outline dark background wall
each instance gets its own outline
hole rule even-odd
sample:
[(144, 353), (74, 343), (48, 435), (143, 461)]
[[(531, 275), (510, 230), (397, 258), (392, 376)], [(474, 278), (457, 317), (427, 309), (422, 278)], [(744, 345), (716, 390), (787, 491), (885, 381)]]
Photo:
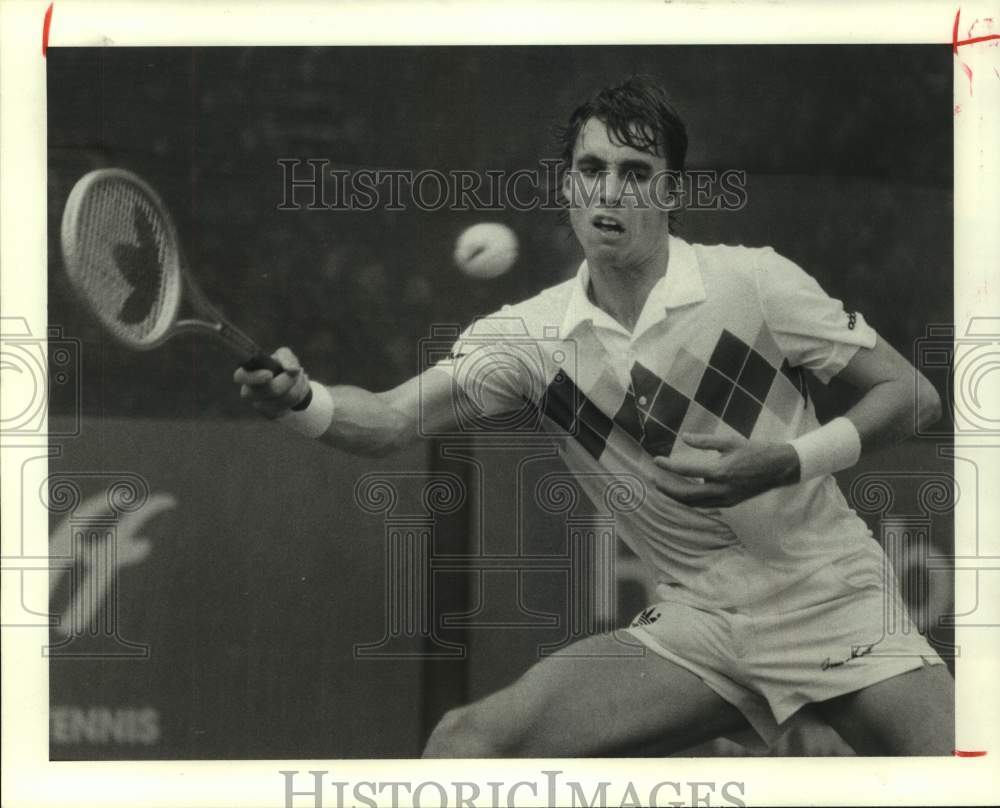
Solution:
[[(157, 744), (71, 743), (52, 747), (54, 757), (404, 756), (417, 753), (422, 738), (443, 708), (511, 680), (531, 662), (535, 635), (472, 629), (461, 635), (473, 650), (468, 659), (422, 664), (351, 660), (350, 649), (363, 626), (382, 620), (382, 525), (344, 495), (369, 466), (283, 437), (242, 405), (229, 381), (233, 363), (212, 345), (184, 337), (146, 355), (123, 352), (74, 306), (61, 269), (58, 222), (72, 183), (87, 170), (110, 164), (136, 170), (160, 191), (177, 220), (188, 258), (208, 296), (265, 346), (292, 345), (314, 378), (384, 390), (418, 370), (420, 341), (436, 323), (463, 323), (569, 276), (582, 256), (556, 212), (282, 211), (282, 158), (327, 158), (332, 168), (517, 170), (558, 154), (552, 131), (585, 96), (636, 71), (662, 79), (689, 126), (689, 167), (747, 170), (748, 205), (738, 212), (688, 212), (682, 233), (691, 241), (770, 245), (799, 263), (908, 356), (927, 325), (952, 320), (952, 195), (951, 54), (945, 46), (764, 46), (758, 47), (672, 47), (51, 49), (48, 60), (50, 323), (82, 343), (81, 400), (55, 383), (50, 406), (57, 417), (82, 412), (82, 436), (63, 441), (58, 470), (133, 469), (182, 501), (176, 510), (149, 523), (155, 546), (148, 560), (123, 573), (124, 618), (133, 635), (159, 649), (147, 663), (53, 660), (52, 704), (154, 703), (164, 726)], [(453, 241), (465, 226), (483, 220), (509, 223), (521, 241), (521, 256), (510, 274), (492, 281), (469, 280), (452, 265)], [(498, 495), (453, 517), (440, 540), (461, 549), (481, 514), (494, 542), (509, 542), (508, 499)], [(928, 442), (915, 442), (880, 461), (884, 467), (948, 472)], [(451, 469), (434, 443), (378, 466), (379, 470)], [(817, 394), (822, 413), (844, 406), (849, 394), (835, 383)], [(476, 597), (479, 578), (448, 585), (452, 606)], [(559, 597), (558, 582), (540, 577), (532, 607)], [(935, 543), (950, 548), (950, 522), (936, 526)], [(640, 601), (633, 591), (623, 595), (623, 609)], [(559, 548), (548, 532), (540, 546)]]

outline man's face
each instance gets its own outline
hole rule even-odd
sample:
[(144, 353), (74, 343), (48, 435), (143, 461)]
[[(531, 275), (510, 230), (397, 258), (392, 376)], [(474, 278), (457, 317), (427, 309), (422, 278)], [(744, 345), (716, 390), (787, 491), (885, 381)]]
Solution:
[(661, 254), (667, 236), (668, 212), (664, 203), (667, 189), (665, 158), (621, 144), (611, 138), (605, 123), (593, 117), (582, 128), (574, 146), (572, 164), (563, 181), (563, 193), (569, 205), (569, 219), (589, 261), (625, 268), (636, 266)]

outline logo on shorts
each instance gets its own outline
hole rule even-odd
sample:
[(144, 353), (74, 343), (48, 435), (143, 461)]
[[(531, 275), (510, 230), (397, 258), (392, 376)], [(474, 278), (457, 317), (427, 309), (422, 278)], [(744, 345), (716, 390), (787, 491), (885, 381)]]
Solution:
[(641, 612), (633, 621), (631, 625), (634, 627), (648, 625), (655, 623), (660, 618), (661, 613), (654, 608), (656, 607), (650, 607)]
[(852, 651), (849, 657), (843, 660), (832, 662), (828, 656), (821, 665), (821, 670), (827, 670), (831, 668), (842, 666), (854, 659), (869, 655), (871, 654), (873, 649), (878, 643), (871, 644), (855, 647)]

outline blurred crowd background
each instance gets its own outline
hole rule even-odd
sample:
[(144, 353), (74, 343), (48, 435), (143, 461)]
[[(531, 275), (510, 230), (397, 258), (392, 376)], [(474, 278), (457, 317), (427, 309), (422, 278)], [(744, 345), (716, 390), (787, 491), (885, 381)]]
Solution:
[[(528, 640), (514, 654), (496, 629), (460, 661), (423, 663), (351, 660), (360, 622), (378, 634), (384, 561), (380, 522), (361, 515), (349, 492), (369, 465), (284, 439), (241, 403), (231, 382), (232, 361), (212, 344), (184, 337), (146, 355), (124, 352), (74, 304), (62, 271), (58, 240), (60, 216), (71, 186), (88, 169), (116, 165), (136, 171), (158, 189), (176, 218), (187, 258), (208, 297), (264, 346), (291, 345), (314, 379), (382, 390), (408, 379), (421, 365), (420, 345), (435, 325), (460, 325), (569, 277), (583, 256), (556, 211), (283, 210), (283, 159), (325, 159), (333, 169), (516, 171), (559, 155), (554, 131), (590, 93), (639, 71), (663, 80), (689, 129), (689, 168), (747, 171), (747, 206), (739, 211), (689, 211), (681, 235), (695, 242), (769, 245), (797, 262), (908, 357), (929, 326), (952, 322), (952, 65), (945, 46), (253, 48), (55, 48), (48, 56), (49, 232), (49, 320), (81, 345), (79, 385), (52, 385), (53, 423), (80, 420), (79, 435), (65, 439), (54, 468), (67, 475), (132, 469), (182, 503), (149, 527), (156, 539), (149, 561), (121, 573), (122, 629), (155, 649), (145, 662), (53, 659), (52, 703), (79, 711), (123, 705), (159, 711), (156, 742), (118, 741), (66, 730), (53, 741), (53, 757), (401, 757), (414, 755), (442, 709), (509, 681), (531, 663)], [(478, 221), (503, 221), (519, 236), (520, 256), (510, 273), (488, 282), (461, 275), (451, 260), (456, 237)], [(931, 442), (915, 441), (856, 473), (882, 468), (937, 475), (951, 473)], [(379, 468), (446, 468), (435, 444)], [(468, 509), (448, 521), (449, 546), (461, 548), (478, 517)], [(822, 415), (847, 405), (850, 394), (836, 383), (816, 393)], [(951, 519), (934, 516), (932, 541), (941, 553), (951, 548)], [(812, 750), (845, 751), (819, 730)], [(501, 504), (486, 504), (485, 524), (504, 521)], [(454, 589), (472, 600), (479, 585), (464, 581)], [(808, 737), (783, 751), (800, 755), (810, 750)], [(740, 748), (715, 745), (699, 752), (737, 754)], [(883, 514), (867, 514), (877, 538)], [(948, 608), (947, 588), (938, 591), (938, 611)], [(87, 477), (85, 494), (107, 483)], [(294, 518), (280, 518), (292, 501)]]

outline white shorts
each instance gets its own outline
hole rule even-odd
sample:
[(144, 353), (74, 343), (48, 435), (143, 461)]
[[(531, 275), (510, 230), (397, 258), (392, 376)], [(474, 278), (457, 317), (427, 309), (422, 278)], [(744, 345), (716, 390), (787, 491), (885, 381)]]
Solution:
[(704, 607), (679, 600), (666, 600), (642, 611), (627, 630), (651, 650), (699, 676), (712, 689), (742, 712), (755, 732), (733, 735), (732, 739), (751, 749), (769, 748), (783, 733), (782, 724), (804, 705), (849, 693), (927, 664), (945, 664), (911, 623), (899, 595), (880, 586), (851, 589), (835, 599), (780, 612), (773, 607), (725, 610)]

